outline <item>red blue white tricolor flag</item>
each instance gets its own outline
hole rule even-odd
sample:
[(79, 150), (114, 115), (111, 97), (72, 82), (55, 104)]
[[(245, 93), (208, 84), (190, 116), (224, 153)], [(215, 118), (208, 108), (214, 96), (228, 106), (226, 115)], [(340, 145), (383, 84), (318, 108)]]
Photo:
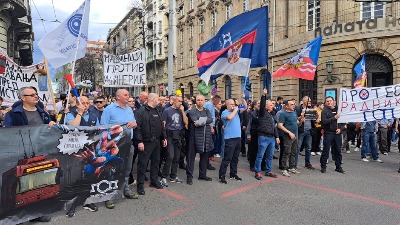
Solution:
[(247, 76), (250, 68), (252, 51), (256, 36), (257, 31), (254, 30), (241, 38), (229, 46), (225, 48), (218, 51), (210, 52), (206, 52), (198, 53), (199, 62), (198, 63), (199, 77), (207, 83), (208, 83), (211, 77), (218, 74), (228, 74), (242, 76)]
[(354, 82), (354, 87), (356, 88), (361, 87), (365, 87), (367, 82), (366, 64), (366, 56), (365, 53), (362, 57), (361, 61), (354, 67), (354, 70), (356, 74), (356, 78)]
[(306, 45), (299, 53), (285, 62), (283, 66), (279, 68), (276, 72), (272, 74), (272, 78), (288, 76), (308, 80), (314, 80), (317, 64), (318, 66), (318, 61), (322, 39), (321, 35)]

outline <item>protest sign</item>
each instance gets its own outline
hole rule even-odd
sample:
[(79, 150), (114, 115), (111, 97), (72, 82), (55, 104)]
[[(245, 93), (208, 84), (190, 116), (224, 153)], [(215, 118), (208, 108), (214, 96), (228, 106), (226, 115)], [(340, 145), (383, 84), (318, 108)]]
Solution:
[(337, 123), (358, 122), (362, 122), (386, 119), (400, 118), (400, 83), (395, 85), (378, 87), (349, 89), (341, 88), (340, 91), (340, 95), (338, 105), (338, 112), (340, 116)]
[(19, 100), (19, 95), (18, 90), (23, 87), (32, 86), (36, 88), (38, 92), (38, 96), (40, 101), (45, 105), (48, 110), (54, 110), (50, 89), (47, 80), (47, 74), (44, 63), (40, 63), (35, 65), (24, 67), (18, 65), (10, 59), (4, 51), (0, 49), (0, 95), (4, 100), (3, 104), (6, 106), (10, 106)]
[(103, 54), (104, 76), (104, 87), (122, 87), (141, 86), (146, 84), (146, 71), (145, 50), (143, 49), (138, 51), (121, 55), (112, 55), (105, 52)]
[(0, 182), (1, 188), (0, 203), (0, 224), (15, 224), (24, 222), (42, 215), (66, 209), (74, 205), (93, 203), (122, 198), (125, 171), (130, 170), (131, 164), (129, 158), (131, 143), (129, 131), (125, 126), (116, 125), (109, 127), (71, 127), (56, 125), (50, 128), (46, 125), (37, 126), (15, 127), (0, 129), (0, 141), (2, 145), (0, 157)]

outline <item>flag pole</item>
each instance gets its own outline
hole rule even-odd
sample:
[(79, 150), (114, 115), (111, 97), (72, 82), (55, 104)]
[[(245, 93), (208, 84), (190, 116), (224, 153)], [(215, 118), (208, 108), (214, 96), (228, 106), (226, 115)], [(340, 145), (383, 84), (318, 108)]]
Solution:
[(44, 62), (46, 70), (47, 75), (47, 79), (48, 83), (51, 96), (52, 101), (53, 103), (53, 107), (56, 115), (58, 114), (58, 110), (56, 106), (55, 100), (54, 93), (52, 85), (52, 82), (50, 78), (50, 73), (47, 60), (44, 56)]
[[(82, 30), (82, 22), (79, 29), (79, 31), (77, 41), (75, 54), (73, 63), (71, 71), (72, 78), (73, 80), (74, 74), (74, 73), (76, 61), (77, 56), (80, 43), (81, 36)], [(85, 4), (83, 12), (82, 19), (81, 21), (84, 21), (87, 7), (88, 1), (90, 5), (90, 1), (85, 0)], [(71, 89), (71, 85), (69, 85), (68, 91), (68, 95), (66, 107), (70, 106), (69, 105), (69, 101)], [(79, 102), (80, 102), (79, 96), (76, 96)], [(64, 125), (66, 121), (64, 118)]]

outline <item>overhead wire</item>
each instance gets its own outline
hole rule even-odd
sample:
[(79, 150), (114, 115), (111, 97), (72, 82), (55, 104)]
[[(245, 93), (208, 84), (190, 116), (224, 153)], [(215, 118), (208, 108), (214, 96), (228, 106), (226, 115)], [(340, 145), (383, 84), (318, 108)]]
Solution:
[(35, 0), (31, 0), (37, 12), (39, 17), (42, 22), (43, 30), (44, 28), (45, 33), (47, 33), (44, 23), (44, 21), (40, 14), (36, 5), (34, 1)]
[(55, 19), (55, 22), (61, 23), (57, 18), (54, 5), (54, 1), (52, 0), (51, 3), (52, 1), (52, 6)]

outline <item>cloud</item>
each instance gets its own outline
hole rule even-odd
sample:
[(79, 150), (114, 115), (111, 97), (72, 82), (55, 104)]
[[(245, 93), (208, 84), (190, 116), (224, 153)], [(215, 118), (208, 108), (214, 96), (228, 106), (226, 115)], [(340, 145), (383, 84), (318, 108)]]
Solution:
[[(66, 19), (82, 4), (84, 0), (31, 0), (31, 6), (32, 23), (34, 34), (34, 41), (33, 46), (34, 50), (33, 57), (33, 64), (37, 63), (43, 60), (43, 55), (38, 47), (38, 43), (45, 34), (51, 31), (60, 24), (55, 20), (62, 22)], [(118, 0), (113, 5), (113, 1), (103, 0), (91, 0), (88, 37), (89, 40), (106, 40), (109, 29), (114, 28), (124, 17), (128, 13), (133, 1), (138, 1), (136, 0)], [(54, 75), (54, 70), (51, 71), (52, 75)], [(54, 2), (54, 10), (53, 6), (52, 2)]]

